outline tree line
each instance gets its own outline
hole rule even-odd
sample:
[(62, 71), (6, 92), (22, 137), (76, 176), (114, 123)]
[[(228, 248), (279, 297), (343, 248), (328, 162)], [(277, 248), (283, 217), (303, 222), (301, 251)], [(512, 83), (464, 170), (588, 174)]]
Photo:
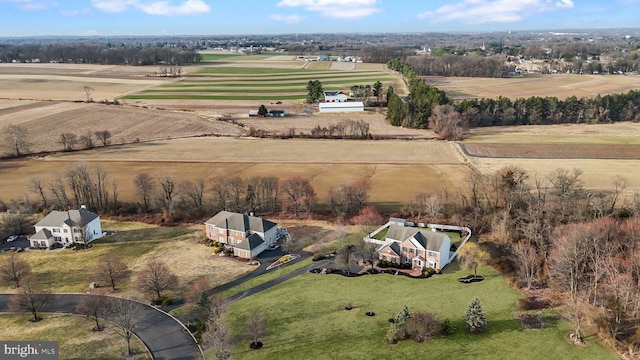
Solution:
[(18, 62), (31, 62), (35, 61), (46, 63), (52, 62), (61, 63), (78, 63), (112, 65), (175, 65), (179, 66), (201, 62), (201, 56), (197, 51), (186, 48), (149, 46), (145, 47), (127, 46), (116, 47), (109, 44), (51, 44), (47, 45), (33, 44), (11, 45), (0, 45), (0, 60), (5, 63)]
[(518, 125), (533, 124), (537, 125), (571, 123), (608, 123), (622, 121), (640, 121), (640, 90), (631, 90), (626, 93), (620, 93), (579, 98), (572, 96), (562, 100), (555, 97), (532, 97), (513, 100), (501, 96), (496, 99), (468, 99), (452, 102), (444, 92), (425, 83), (408, 63), (400, 59), (394, 59), (388, 63), (389, 68), (398, 71), (405, 77), (410, 89), (410, 96), (404, 99), (390, 92), (388, 96), (388, 105), (387, 118), (392, 125), (416, 128), (430, 128), (437, 132), (442, 139), (455, 140), (461, 139), (465, 128), (469, 127)]

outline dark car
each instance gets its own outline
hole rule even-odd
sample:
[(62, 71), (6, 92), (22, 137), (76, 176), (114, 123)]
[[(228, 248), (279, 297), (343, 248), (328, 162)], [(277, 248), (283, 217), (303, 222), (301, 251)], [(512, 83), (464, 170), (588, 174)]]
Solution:
[(58, 242), (54, 242), (49, 248), (50, 250), (62, 248), (63, 246), (63, 244)]

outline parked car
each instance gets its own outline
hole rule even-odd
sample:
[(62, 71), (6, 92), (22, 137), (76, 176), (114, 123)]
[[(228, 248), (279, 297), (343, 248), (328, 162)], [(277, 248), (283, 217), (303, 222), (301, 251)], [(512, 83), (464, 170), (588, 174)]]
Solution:
[(50, 250), (62, 248), (63, 246), (63, 244), (58, 242), (54, 242), (49, 248)]
[(7, 242), (11, 242), (16, 240), (18, 239), (18, 235), (12, 235), (7, 238)]

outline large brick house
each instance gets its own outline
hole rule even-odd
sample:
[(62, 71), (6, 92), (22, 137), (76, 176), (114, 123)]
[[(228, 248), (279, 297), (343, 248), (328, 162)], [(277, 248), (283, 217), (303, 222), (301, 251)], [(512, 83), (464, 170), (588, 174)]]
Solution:
[(249, 215), (225, 211), (221, 211), (213, 217), (205, 222), (205, 226), (206, 236), (210, 239), (221, 243), (228, 247), (232, 248), (235, 256), (246, 259), (252, 259), (268, 248), (274, 245), (278, 239), (278, 231), (277, 224), (268, 220), (262, 218)]
[(413, 268), (418, 268), (423, 269), (429, 267), (436, 269), (441, 269), (449, 263), (450, 239), (445, 233), (439, 232), (434, 229), (409, 226), (403, 219), (392, 219), (389, 224), (389, 228), (384, 242), (378, 249), (380, 260), (394, 262), (398, 264), (411, 264)]
[(30, 237), (30, 243), (32, 248), (45, 248), (49, 247), (55, 242), (67, 245), (74, 243), (88, 243), (103, 236), (99, 215), (88, 210), (83, 205), (79, 210), (57, 211), (52, 211), (34, 226), (36, 233)]

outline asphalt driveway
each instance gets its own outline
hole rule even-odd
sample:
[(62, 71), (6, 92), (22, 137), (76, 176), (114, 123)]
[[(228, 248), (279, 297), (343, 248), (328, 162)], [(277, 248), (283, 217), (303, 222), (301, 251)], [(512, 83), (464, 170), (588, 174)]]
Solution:
[[(201, 358), (201, 352), (193, 338), (184, 328), (181, 323), (165, 313), (145, 304), (134, 302), (143, 318), (143, 324), (136, 334), (149, 349), (154, 360), (188, 360)], [(84, 295), (80, 294), (55, 294), (55, 300), (46, 308), (46, 312), (51, 312), (74, 313), (76, 305), (79, 303)], [(9, 294), (0, 294), (0, 312), (9, 312), (8, 305), (11, 295)], [(64, 358), (64, 354), (61, 354), (61, 358)], [(125, 345), (123, 339), (123, 349)]]

